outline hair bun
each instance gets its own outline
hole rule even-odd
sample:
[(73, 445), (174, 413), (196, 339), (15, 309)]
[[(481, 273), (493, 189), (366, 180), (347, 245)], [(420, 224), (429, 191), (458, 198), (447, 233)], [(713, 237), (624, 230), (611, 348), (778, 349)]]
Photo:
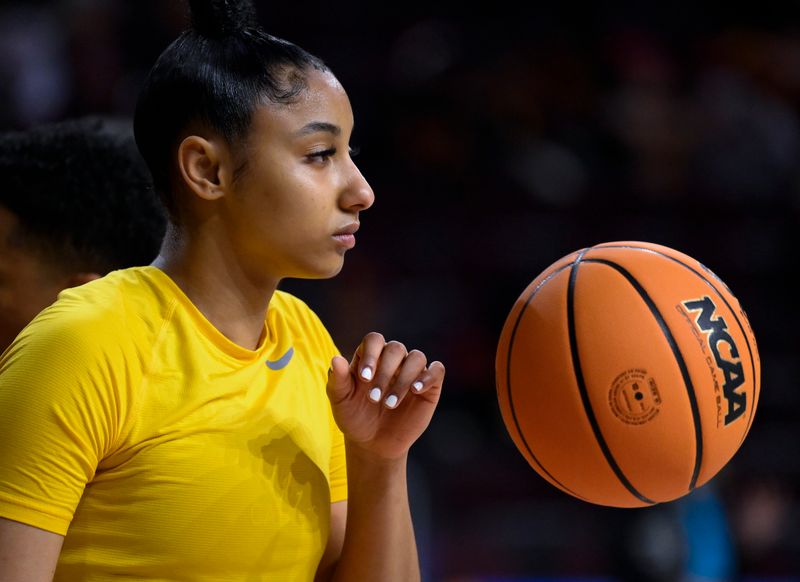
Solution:
[(256, 10), (252, 0), (189, 0), (193, 28), (200, 34), (210, 38), (227, 36), (248, 28), (254, 28), (258, 26), (258, 22)]

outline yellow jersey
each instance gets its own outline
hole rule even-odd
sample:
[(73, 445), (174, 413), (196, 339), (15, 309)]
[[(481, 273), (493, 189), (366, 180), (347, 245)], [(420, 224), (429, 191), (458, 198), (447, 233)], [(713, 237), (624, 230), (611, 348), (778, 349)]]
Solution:
[(253, 351), (234, 344), (214, 328), (168, 276), (153, 266), (120, 270), (80, 287), (65, 291), (22, 332), (0, 359), (0, 516), (66, 536), (54, 579), (97, 581), (121, 577), (146, 581), (311, 580), (328, 539), (331, 503), (347, 498), (343, 436), (335, 424), (325, 390), (331, 358), (339, 352), (316, 315), (299, 299), (278, 290), (269, 304), (261, 344)]

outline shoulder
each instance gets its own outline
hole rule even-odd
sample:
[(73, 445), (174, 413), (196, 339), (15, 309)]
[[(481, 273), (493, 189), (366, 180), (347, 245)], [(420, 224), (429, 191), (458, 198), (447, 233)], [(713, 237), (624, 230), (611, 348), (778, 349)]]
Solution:
[(91, 431), (108, 432), (94, 425), (110, 421), (121, 409), (118, 404), (129, 399), (130, 390), (137, 385), (142, 375), (146, 354), (146, 344), (137, 328), (138, 324), (128, 311), (126, 289), (130, 275), (113, 273), (107, 277), (62, 292), (54, 303), (39, 314), (20, 334), (0, 358), (0, 402), (22, 402), (42, 419), (55, 415), (72, 427), (79, 425)]
[(116, 271), (89, 283), (62, 291), (55, 302), (39, 314), (20, 334), (8, 351), (39, 359), (46, 354), (48, 359), (90, 360), (105, 357), (110, 353), (118, 353), (135, 344), (147, 344), (149, 336), (156, 332), (164, 310), (163, 303), (147, 285), (148, 277), (141, 267)]

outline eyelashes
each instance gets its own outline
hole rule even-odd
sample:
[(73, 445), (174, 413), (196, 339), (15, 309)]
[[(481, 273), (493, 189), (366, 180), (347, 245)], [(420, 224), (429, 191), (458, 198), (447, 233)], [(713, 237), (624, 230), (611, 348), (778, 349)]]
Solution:
[(327, 148), (327, 149), (316, 151), (306, 156), (307, 160), (314, 161), (324, 162), (336, 154), (337, 150), (336, 148)]
[[(322, 150), (316, 151), (307, 155), (306, 157), (309, 161), (320, 162), (327, 162), (331, 157), (335, 156), (338, 151), (336, 147), (332, 147)], [(360, 147), (348, 147), (348, 153), (351, 158), (356, 157), (360, 152)]]

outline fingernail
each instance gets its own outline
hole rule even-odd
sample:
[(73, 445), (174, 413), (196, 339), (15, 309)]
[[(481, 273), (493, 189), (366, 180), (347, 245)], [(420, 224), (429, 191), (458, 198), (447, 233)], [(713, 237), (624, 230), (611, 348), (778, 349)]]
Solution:
[(398, 402), (398, 398), (396, 395), (392, 394), (385, 399), (385, 405), (390, 408), (394, 408), (396, 407)]
[(412, 388), (417, 392), (421, 391), (422, 390), (424, 386), (422, 382), (421, 381), (417, 381), (412, 384)]
[(380, 400), (381, 396), (382, 393), (380, 388), (376, 387), (369, 392), (369, 397), (373, 402), (377, 402)]
[(366, 380), (370, 380), (373, 378), (373, 374), (371, 368), (367, 366), (365, 366), (361, 371), (361, 377)]

